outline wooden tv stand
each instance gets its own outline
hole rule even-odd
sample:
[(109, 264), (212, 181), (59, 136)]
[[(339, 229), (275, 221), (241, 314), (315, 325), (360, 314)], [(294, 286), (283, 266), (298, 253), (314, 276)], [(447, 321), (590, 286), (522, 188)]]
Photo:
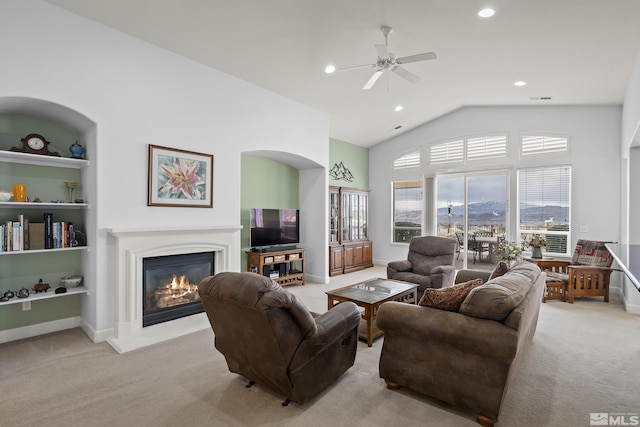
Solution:
[(263, 275), (271, 278), (282, 286), (298, 284), (305, 285), (304, 272), (304, 265), (305, 249), (298, 249), (289, 250), (262, 252), (247, 251), (247, 271)]

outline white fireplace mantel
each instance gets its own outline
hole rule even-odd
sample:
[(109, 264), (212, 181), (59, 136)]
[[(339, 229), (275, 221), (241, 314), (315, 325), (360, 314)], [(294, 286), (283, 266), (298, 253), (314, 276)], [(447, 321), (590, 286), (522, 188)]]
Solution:
[(143, 328), (142, 323), (143, 312), (142, 305), (142, 262), (144, 258), (150, 257), (200, 252), (214, 252), (214, 270), (216, 274), (225, 271), (240, 271), (240, 234), (241, 226), (213, 226), (207, 227), (163, 228), (114, 228), (107, 231), (115, 238), (115, 255), (117, 276), (115, 330), (114, 336), (108, 339), (109, 344), (120, 353), (125, 352), (208, 328), (209, 324), (205, 312)]

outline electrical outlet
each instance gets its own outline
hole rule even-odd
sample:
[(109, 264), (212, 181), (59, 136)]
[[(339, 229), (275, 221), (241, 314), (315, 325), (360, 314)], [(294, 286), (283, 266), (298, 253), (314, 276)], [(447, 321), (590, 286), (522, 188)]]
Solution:
[(587, 226), (580, 226), (579, 229), (580, 232), (583, 233), (588, 233), (589, 231), (589, 227)]
[(23, 301), (22, 304), (22, 311), (27, 311), (31, 310), (31, 301)]

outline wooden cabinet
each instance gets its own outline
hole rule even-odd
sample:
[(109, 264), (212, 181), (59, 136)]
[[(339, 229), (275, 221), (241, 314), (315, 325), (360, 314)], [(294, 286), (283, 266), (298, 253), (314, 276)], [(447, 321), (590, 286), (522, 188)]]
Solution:
[(304, 267), (305, 249), (293, 249), (291, 250), (261, 252), (247, 251), (247, 271), (263, 275), (271, 278), (282, 286), (297, 284), (304, 285)]
[(329, 243), (329, 272), (330, 276), (356, 271), (373, 266), (372, 257), (372, 243), (368, 238), (368, 199), (369, 191), (344, 187), (330, 186), (329, 191), (329, 225)]
[(341, 245), (329, 246), (329, 262), (330, 270), (329, 272), (330, 276), (338, 275), (344, 273), (344, 247)]

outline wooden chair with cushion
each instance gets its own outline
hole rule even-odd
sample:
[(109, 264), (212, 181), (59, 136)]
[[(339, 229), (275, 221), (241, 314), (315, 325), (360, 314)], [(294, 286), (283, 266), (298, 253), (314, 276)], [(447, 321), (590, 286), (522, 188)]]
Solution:
[[(603, 296), (605, 302), (609, 302), (609, 287), (613, 258), (605, 246), (605, 242), (584, 240), (580, 239), (577, 243), (571, 261), (547, 260), (540, 260), (536, 262), (542, 269), (547, 271), (547, 287), (549, 293), (559, 292), (557, 295), (548, 295), (546, 299), (564, 299), (562, 292), (566, 292), (569, 303), (573, 303), (575, 297)], [(549, 283), (555, 281), (562, 281), (566, 285), (566, 289), (555, 289), (549, 290)]]
[(544, 303), (548, 300), (560, 300), (565, 302), (567, 298), (568, 268), (568, 261), (536, 259), (535, 262), (540, 268), (542, 270), (547, 272), (546, 285), (546, 291), (543, 295), (542, 303)]

